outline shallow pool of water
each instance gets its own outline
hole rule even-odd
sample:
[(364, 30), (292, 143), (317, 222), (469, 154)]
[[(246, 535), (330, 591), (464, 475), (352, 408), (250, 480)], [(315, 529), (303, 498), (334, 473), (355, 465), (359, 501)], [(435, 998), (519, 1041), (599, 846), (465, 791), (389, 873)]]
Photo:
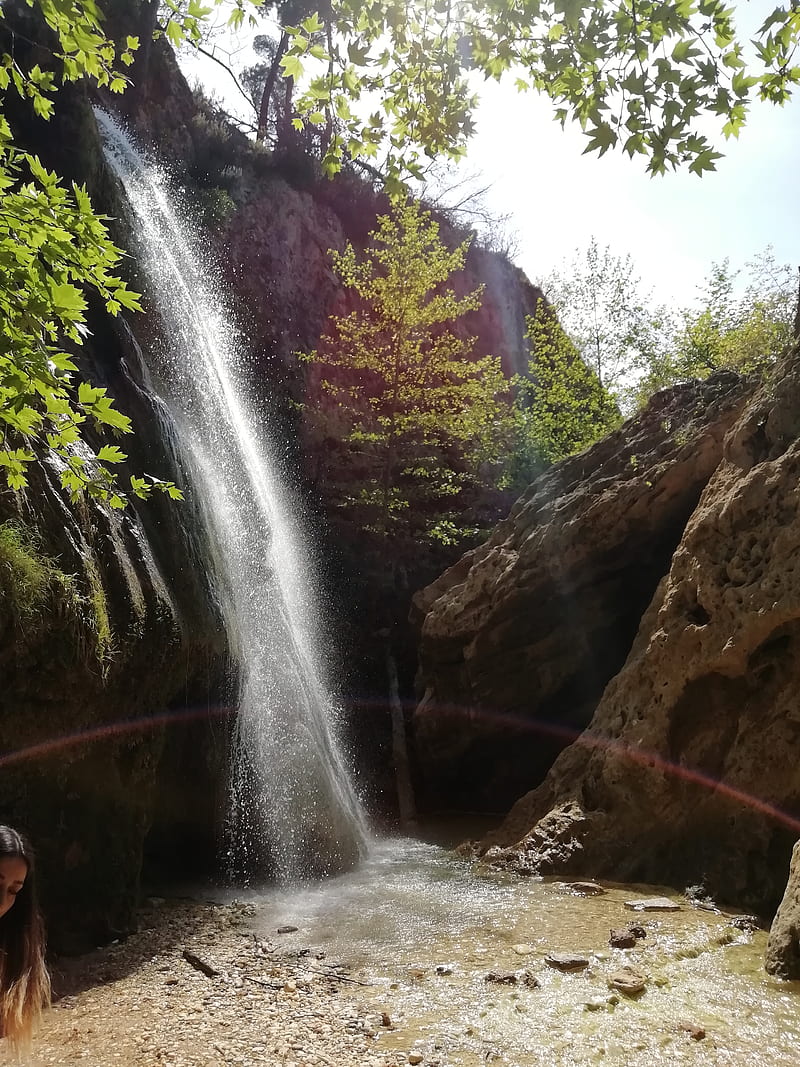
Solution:
[[(315, 888), (259, 895), (258, 920), (266, 936), (290, 953), (305, 949), (327, 953), (322, 967), (337, 961), (351, 968), (350, 975), (367, 984), (357, 989), (368, 1011), (375, 1013), (376, 1047), (382, 1051), (421, 1052), (426, 1063), (464, 1067), (539, 1067), (604, 1064), (626, 1067), (703, 1063), (746, 1067), (795, 1067), (800, 1061), (800, 984), (771, 980), (763, 970), (765, 932), (745, 933), (729, 925), (731, 916), (702, 910), (670, 891), (607, 885), (602, 896), (578, 896), (563, 883), (481, 871), (438, 846), (404, 838), (382, 842), (362, 868)], [(612, 973), (628, 963), (647, 977), (647, 988), (637, 999), (613, 992), (607, 982)], [(625, 901), (648, 895), (668, 895), (681, 906), (677, 912), (636, 914), (625, 908)], [(640, 921), (648, 934), (632, 949), (609, 948), (609, 930)], [(549, 952), (583, 954), (590, 962), (584, 970), (568, 974), (552, 969), (544, 959)], [(499, 985), (485, 981), (487, 973), (517, 974), (517, 983)], [(395, 1029), (380, 1026), (381, 1012), (387, 1012)], [(285, 924), (298, 927), (296, 933), (276, 934)], [(705, 1030), (698, 1041), (686, 1027)]]

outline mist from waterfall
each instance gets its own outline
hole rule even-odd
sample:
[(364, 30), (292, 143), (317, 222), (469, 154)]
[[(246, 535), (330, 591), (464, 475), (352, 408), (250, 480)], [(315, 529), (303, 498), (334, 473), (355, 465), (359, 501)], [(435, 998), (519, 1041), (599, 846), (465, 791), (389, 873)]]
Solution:
[(367, 849), (369, 832), (338, 737), (340, 710), (325, 687), (315, 626), (320, 613), (306, 566), (307, 553), (276, 472), (263, 424), (256, 423), (247, 397), (241, 340), (210, 280), (211, 270), (188, 223), (182, 219), (164, 174), (139, 153), (126, 133), (104, 111), (96, 111), (108, 163), (124, 187), (130, 206), (135, 255), (148, 306), (157, 312), (164, 341), (148, 357), (150, 373), (175, 422), (192, 495), (208, 530), (211, 578), (221, 604), (233, 657), (238, 666), (238, 705), (233, 738), (228, 825), (230, 861), (234, 872), (269, 872), (288, 882), (334, 873), (354, 863)]

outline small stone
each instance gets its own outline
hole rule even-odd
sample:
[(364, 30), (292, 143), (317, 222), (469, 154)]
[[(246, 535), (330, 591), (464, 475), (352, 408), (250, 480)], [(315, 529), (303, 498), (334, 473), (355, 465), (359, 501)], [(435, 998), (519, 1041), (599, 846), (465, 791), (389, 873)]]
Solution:
[(706, 1034), (705, 1029), (690, 1022), (681, 1022), (679, 1025), (680, 1030), (688, 1033), (691, 1038), (696, 1041), (699, 1041), (705, 1038)]
[(645, 988), (647, 979), (646, 976), (632, 968), (627, 966), (621, 968), (612, 974), (608, 979), (608, 983), (609, 987), (615, 989), (627, 996), (635, 996), (643, 992)]
[(285, 992), (290, 993), (295, 993), (297, 990), (297, 985), (295, 981), (290, 979), (284, 984), (283, 988)]
[(518, 976), (512, 972), (490, 972), (485, 975), (484, 981), (490, 983), (512, 985), (517, 984), (518, 980)]
[(388, 1013), (382, 1011), (381, 1016), (381, 1026), (385, 1028), (393, 1029), (394, 1026), (390, 1017)]
[(298, 931), (298, 927), (293, 925), (285, 925), (277, 928), (276, 932), (279, 934), (286, 934)]
[(436, 974), (442, 976), (448, 976), (453, 974), (453, 970), (452, 966), (448, 965), (441, 964), (436, 966)]
[(677, 903), (665, 897), (653, 897), (629, 901), (626, 901), (624, 906), (630, 910), (639, 911), (666, 911), (673, 912), (681, 910), (681, 906)]
[(626, 949), (635, 947), (636, 943), (636, 938), (628, 928), (611, 930), (609, 941), (611, 947), (619, 949)]
[(593, 999), (584, 1003), (584, 1011), (591, 1012), (598, 1012), (606, 1009), (608, 1005), (606, 1001), (602, 999)]
[(602, 886), (597, 883), (589, 881), (579, 881), (566, 884), (567, 888), (573, 893), (577, 895), (588, 896), (602, 895), (607, 892)]
[(540, 982), (538, 978), (531, 972), (527, 970), (522, 973), (521, 978), (524, 985), (529, 988), (540, 988)]
[(422, 1054), (417, 1052), (410, 1052), (407, 1057), (408, 1064), (413, 1065), (418, 1065), (422, 1063), (424, 1058)]
[(512, 945), (512, 950), (518, 955), (530, 955), (534, 950), (533, 945), (522, 943)]
[(549, 966), (562, 971), (573, 971), (582, 970), (589, 966), (589, 959), (579, 955), (567, 953), (550, 953), (545, 957), (545, 961)]
[(629, 923), (625, 927), (613, 930), (611, 930), (609, 941), (611, 947), (622, 949), (635, 947), (636, 941), (647, 936), (645, 928), (639, 924)]

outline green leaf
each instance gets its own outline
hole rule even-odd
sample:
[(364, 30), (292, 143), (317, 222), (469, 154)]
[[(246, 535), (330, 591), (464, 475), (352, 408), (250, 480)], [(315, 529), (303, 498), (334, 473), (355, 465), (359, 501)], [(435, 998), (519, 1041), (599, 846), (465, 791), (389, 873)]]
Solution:
[(117, 446), (105, 445), (98, 451), (98, 461), (110, 463), (119, 463), (125, 461), (128, 457)]
[(299, 56), (295, 54), (290, 53), (283, 56), (280, 62), (280, 65), (283, 71), (284, 77), (288, 77), (299, 79), (303, 73), (303, 65)]

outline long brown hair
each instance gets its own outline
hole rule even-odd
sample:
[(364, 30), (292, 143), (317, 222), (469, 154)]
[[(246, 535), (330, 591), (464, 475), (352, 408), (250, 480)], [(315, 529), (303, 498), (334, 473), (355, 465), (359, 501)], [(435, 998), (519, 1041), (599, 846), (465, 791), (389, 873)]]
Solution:
[(27, 867), (27, 876), (12, 906), (0, 919), (0, 1036), (7, 1037), (16, 1045), (29, 1043), (33, 1027), (43, 1008), (50, 1001), (50, 980), (45, 964), (45, 938), (43, 921), (37, 904), (35, 886), (34, 854), (27, 840), (11, 827), (0, 825), (0, 859), (11, 857), (22, 859)]

